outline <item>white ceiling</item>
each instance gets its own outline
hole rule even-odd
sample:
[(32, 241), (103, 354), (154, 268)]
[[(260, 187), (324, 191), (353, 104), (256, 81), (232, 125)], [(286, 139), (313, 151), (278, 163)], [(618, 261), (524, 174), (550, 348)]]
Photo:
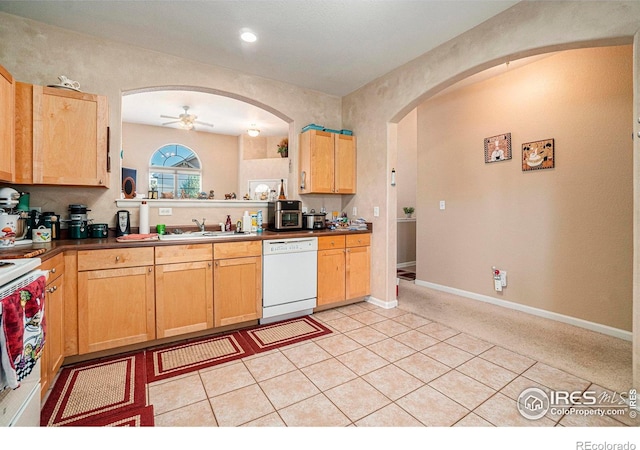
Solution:
[[(114, 1), (69, 1), (1, 0), (0, 11), (28, 18), (67, 29), (280, 81), (338, 96), (343, 96), (513, 6), (517, 1), (495, 0), (302, 0)], [(191, 106), (190, 112), (199, 116), (198, 120), (215, 123), (214, 129), (208, 131), (220, 132), (227, 127), (220, 115), (205, 109), (201, 94), (179, 98), (175, 91), (166, 94), (162, 103), (150, 103), (151, 115), (144, 120), (141, 109), (133, 120), (142, 123), (158, 122), (160, 114), (179, 116), (184, 105)], [(258, 41), (252, 44), (243, 43), (238, 36), (245, 28), (257, 33)], [(245, 131), (252, 114), (260, 114), (251, 107), (247, 115), (237, 118), (243, 124), (230, 135)], [(270, 116), (254, 119), (270, 121), (274, 116)]]

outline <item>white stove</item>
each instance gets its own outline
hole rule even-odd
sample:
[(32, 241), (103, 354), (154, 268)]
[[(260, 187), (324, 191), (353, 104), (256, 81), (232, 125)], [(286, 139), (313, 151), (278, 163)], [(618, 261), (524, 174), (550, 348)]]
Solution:
[(41, 265), (41, 258), (24, 258), (22, 259), (0, 259), (0, 288), (4, 285), (35, 269)]
[[(27, 376), (21, 380), (19, 387), (11, 389), (4, 382), (0, 382), (0, 427), (13, 426), (25, 426), (34, 427), (40, 425), (40, 359), (35, 366)], [(47, 273), (37, 269), (41, 263), (41, 258), (26, 258), (22, 259), (0, 259), (0, 301), (20, 288), (29, 284), (37, 277)], [(6, 380), (5, 376), (6, 352), (0, 352), (0, 379)], [(0, 332), (3, 331), (2, 323), (3, 319), (2, 303), (0, 303)]]

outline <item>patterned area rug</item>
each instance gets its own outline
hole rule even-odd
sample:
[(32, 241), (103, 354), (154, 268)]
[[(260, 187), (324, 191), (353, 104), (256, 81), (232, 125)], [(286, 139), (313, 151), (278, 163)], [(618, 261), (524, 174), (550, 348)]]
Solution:
[(247, 356), (331, 333), (329, 329), (308, 316), (287, 320), (214, 337), (204, 338), (154, 349), (147, 349), (146, 356), (147, 380), (151, 382), (160, 380), (220, 364)]
[(397, 277), (406, 280), (412, 281), (416, 279), (416, 273), (414, 272), (408, 271), (401, 269), (397, 269)]
[(107, 415), (84, 419), (68, 424), (68, 426), (80, 426), (103, 427), (154, 427), (154, 411), (152, 405), (139, 408), (133, 409), (126, 409)]
[[(55, 385), (41, 412), (41, 426), (104, 426), (99, 424), (122, 419), (127, 415), (131, 416), (133, 411), (137, 411), (146, 406), (146, 380), (144, 362), (144, 352), (135, 353), (63, 368)], [(153, 422), (153, 413), (151, 413), (151, 426)], [(146, 418), (144, 423), (150, 422)]]
[(256, 353), (262, 352), (331, 333), (329, 329), (308, 316), (283, 321), (268, 325), (263, 325), (253, 329), (239, 331), (246, 341)]
[(210, 338), (206, 338), (179, 344), (175, 344), (159, 348), (147, 350), (146, 354), (147, 362), (147, 374), (149, 382), (157, 381), (237, 359), (254, 353), (237, 331), (231, 334)]

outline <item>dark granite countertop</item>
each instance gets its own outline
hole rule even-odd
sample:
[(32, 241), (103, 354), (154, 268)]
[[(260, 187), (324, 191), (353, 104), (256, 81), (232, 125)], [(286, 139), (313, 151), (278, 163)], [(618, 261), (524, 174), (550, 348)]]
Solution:
[(0, 250), (0, 259), (19, 257), (29, 250), (45, 249), (46, 252), (36, 256), (44, 261), (62, 252), (69, 251), (107, 249), (126, 247), (140, 247), (213, 243), (218, 243), (262, 240), (280, 238), (292, 238), (310, 236), (319, 236), (361, 234), (372, 233), (371, 224), (368, 224), (369, 230), (327, 229), (319, 230), (284, 231), (280, 232), (267, 231), (251, 236), (245, 236), (240, 234), (236, 237), (192, 239), (186, 240), (164, 240), (136, 241), (118, 242), (115, 237), (78, 239), (67, 239), (55, 240), (49, 243), (42, 243), (18, 246), (7, 249)]

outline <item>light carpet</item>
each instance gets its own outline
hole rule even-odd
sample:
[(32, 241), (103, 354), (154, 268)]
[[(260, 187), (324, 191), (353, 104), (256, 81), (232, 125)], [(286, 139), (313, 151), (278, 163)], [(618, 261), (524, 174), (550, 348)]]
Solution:
[(417, 285), (412, 282), (401, 280), (399, 288), (398, 308), (405, 310), (511, 350), (600, 385), (619, 391), (628, 391), (632, 386), (632, 346), (631, 342), (552, 320)]

